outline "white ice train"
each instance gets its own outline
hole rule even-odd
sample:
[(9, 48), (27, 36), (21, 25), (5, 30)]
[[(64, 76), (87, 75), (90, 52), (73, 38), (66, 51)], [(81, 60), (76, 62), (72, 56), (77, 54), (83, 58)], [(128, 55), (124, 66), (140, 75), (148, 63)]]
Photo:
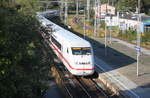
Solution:
[[(91, 44), (87, 41), (82, 38), (81, 38), (69, 31), (65, 29), (50, 21), (43, 16), (39, 13), (38, 15), (38, 19), (43, 27), (47, 27), (51, 26), (51, 27), (54, 31), (55, 32), (51, 33), (48, 39), (49, 46), (52, 48), (55, 53), (63, 63), (68, 70), (70, 72), (74, 75), (81, 76), (86, 76), (91, 75), (95, 72), (94, 67), (93, 50)], [(43, 38), (45, 35), (44, 33)]]

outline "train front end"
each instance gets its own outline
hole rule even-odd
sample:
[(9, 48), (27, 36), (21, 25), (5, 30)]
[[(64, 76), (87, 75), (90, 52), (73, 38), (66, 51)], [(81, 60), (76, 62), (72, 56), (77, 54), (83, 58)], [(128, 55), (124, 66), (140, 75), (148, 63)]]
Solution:
[(71, 47), (72, 55), (70, 59), (72, 59), (71, 62), (73, 66), (72, 67), (72, 71), (71, 69), (72, 74), (79, 76), (85, 76), (92, 75), (94, 72), (94, 63), (93, 56), (93, 52), (91, 47)]

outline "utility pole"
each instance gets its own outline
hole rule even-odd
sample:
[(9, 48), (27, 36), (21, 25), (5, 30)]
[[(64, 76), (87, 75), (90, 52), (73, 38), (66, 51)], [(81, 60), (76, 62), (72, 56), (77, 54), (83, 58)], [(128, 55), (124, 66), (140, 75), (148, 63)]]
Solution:
[(141, 41), (141, 37), (140, 33), (141, 35), (140, 28), (141, 19), (140, 12), (140, 4), (141, 0), (138, 0), (138, 22), (137, 35), (137, 48), (136, 46), (137, 54), (137, 76), (139, 76), (139, 60), (141, 49), (140, 45)]
[(83, 26), (84, 32), (84, 40), (85, 38), (86, 33), (85, 22), (85, 8), (84, 11), (84, 28)]
[(94, 31), (95, 37), (98, 32), (99, 34), (100, 21), (99, 17), (100, 15), (100, 8), (99, 10), (100, 4), (100, 0), (95, 0), (95, 14), (94, 27)]
[(64, 0), (61, 0), (61, 4), (60, 11), (60, 18), (62, 22), (63, 19), (63, 14), (64, 4)]
[(65, 17), (64, 24), (68, 25), (67, 24), (68, 12), (68, 0), (65, 0)]
[(112, 42), (112, 15), (110, 17), (110, 21), (109, 32), (110, 34), (109, 41), (110, 45)]
[(114, 6), (114, 0), (112, 0), (112, 6)]
[(79, 0), (76, 0), (76, 14), (78, 17), (79, 13)]
[(107, 30), (106, 21), (106, 17), (105, 19), (105, 56), (107, 56)]
[(110, 3), (110, 1), (108, 0), (108, 6)]
[(96, 37), (97, 29), (97, 8), (98, 10), (97, 4), (97, 0), (95, 0), (95, 13), (94, 26), (94, 34)]
[(90, 0), (87, 0), (87, 8), (88, 20), (89, 22), (90, 16)]
[(106, 13), (105, 18), (105, 56), (107, 56), (107, 26), (106, 21), (106, 17), (108, 13), (107, 8), (107, 6), (109, 4), (109, 0), (108, 1), (108, 4), (107, 3), (106, 5), (106, 11), (105, 15)]
[(49, 2), (47, 1), (49, 0), (46, 0), (46, 4), (43, 5), (45, 5), (45, 9), (44, 10), (46, 11), (48, 7)]
[(97, 0), (98, 6), (98, 11), (97, 9), (98, 13), (98, 26), (97, 24), (98, 28), (97, 26), (99, 33), (100, 31), (100, 20), (101, 12), (100, 14), (101, 7), (100, 0)]
[[(112, 15), (110, 15), (110, 20), (109, 33), (110, 33), (109, 40), (110, 45), (112, 42)], [(109, 4), (109, 0), (108, 1), (108, 6)]]

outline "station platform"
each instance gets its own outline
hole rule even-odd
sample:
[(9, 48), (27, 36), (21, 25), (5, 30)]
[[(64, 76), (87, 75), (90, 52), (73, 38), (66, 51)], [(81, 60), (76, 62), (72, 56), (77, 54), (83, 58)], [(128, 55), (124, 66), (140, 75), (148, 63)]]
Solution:
[(133, 45), (124, 41), (123, 41), (116, 39), (112, 39), (112, 43), (106, 43), (108, 44), (107, 49), (107, 51), (105, 51), (105, 47), (104, 43), (105, 39), (103, 38), (90, 38), (92, 39), (88, 39), (92, 44), (93, 45), (94, 53), (95, 65), (102, 70), (104, 71), (102, 73), (100, 70), (99, 75), (99, 79), (106, 83), (113, 89), (120, 92), (122, 94), (128, 98), (150, 98), (150, 50), (149, 50), (142, 48), (142, 52), (140, 56), (139, 69), (139, 76), (137, 76), (137, 67), (136, 54), (135, 45)]

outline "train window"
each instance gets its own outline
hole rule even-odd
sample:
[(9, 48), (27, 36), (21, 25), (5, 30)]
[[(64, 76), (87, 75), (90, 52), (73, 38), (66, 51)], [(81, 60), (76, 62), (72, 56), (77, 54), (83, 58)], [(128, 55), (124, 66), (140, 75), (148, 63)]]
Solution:
[(67, 49), (67, 53), (69, 53), (68, 48)]
[(60, 51), (61, 49), (61, 44), (56, 40), (52, 37), (51, 38), (52, 42), (57, 46)]
[(91, 53), (91, 48), (89, 47), (73, 47), (72, 50), (72, 54), (75, 55), (90, 55)]
[(82, 55), (90, 55), (91, 53), (91, 48), (89, 47), (85, 47), (83, 48), (82, 49)]

